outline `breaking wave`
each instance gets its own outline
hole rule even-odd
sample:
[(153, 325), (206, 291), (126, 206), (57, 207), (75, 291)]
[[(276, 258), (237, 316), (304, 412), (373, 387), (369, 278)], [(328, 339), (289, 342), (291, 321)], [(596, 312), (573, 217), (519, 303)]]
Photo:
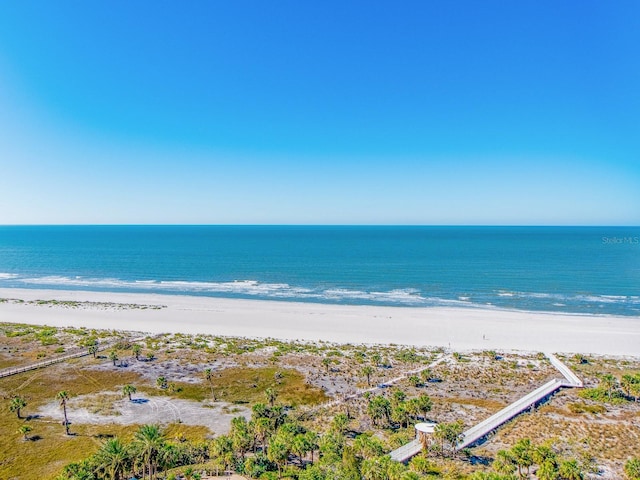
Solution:
[(95, 278), (57, 275), (39, 276), (20, 275), (11, 273), (0, 273), (0, 287), (49, 288), (67, 290), (87, 290), (158, 293), (208, 296), (234, 298), (248, 298), (326, 303), (382, 305), (423, 307), (430, 306), (502, 308), (539, 311), (543, 310), (592, 314), (608, 314), (640, 315), (640, 295), (615, 295), (569, 294), (499, 290), (490, 292), (452, 292), (429, 294), (416, 288), (374, 289), (370, 290), (337, 286), (298, 286), (287, 283), (271, 283), (254, 280), (216, 281), (152, 280), (126, 280), (115, 278)]

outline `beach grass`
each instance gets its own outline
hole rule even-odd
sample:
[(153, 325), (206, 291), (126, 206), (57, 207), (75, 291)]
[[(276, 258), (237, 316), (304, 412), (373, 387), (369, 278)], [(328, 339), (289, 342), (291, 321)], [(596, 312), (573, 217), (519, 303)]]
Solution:
[(217, 384), (225, 386), (220, 390), (220, 399), (232, 403), (245, 403), (266, 402), (264, 391), (268, 388), (274, 389), (278, 396), (278, 401), (290, 406), (316, 404), (329, 400), (322, 390), (307, 383), (303, 375), (294, 370), (271, 367), (257, 368), (246, 368), (238, 367), (223, 370), (214, 377)]
[[(150, 336), (141, 342), (143, 358), (135, 361), (131, 341), (123, 342), (116, 351), (123, 365), (113, 365), (104, 351), (95, 358), (88, 356), (48, 367), (0, 379), (0, 394), (3, 400), (0, 422), (0, 450), (5, 454), (0, 465), (0, 479), (52, 479), (64, 465), (84, 458), (96, 451), (105, 438), (114, 435), (130, 438), (138, 425), (71, 425), (72, 436), (65, 436), (60, 417), (19, 420), (7, 407), (13, 395), (23, 396), (29, 405), (22, 412), (25, 417), (55, 400), (57, 391), (66, 390), (73, 396), (69, 408), (78, 408), (78, 403), (95, 413), (115, 414), (114, 405), (124, 384), (135, 384), (139, 395), (168, 397), (212, 405), (212, 390), (216, 400), (229, 403), (222, 412), (235, 414), (258, 402), (268, 403), (265, 391), (269, 388), (277, 393), (277, 403), (287, 406), (316, 405), (366, 384), (362, 374), (363, 366), (372, 366), (374, 385), (442, 358), (442, 362), (430, 368), (430, 380), (415, 384), (405, 379), (381, 393), (390, 396), (398, 388), (413, 397), (425, 393), (431, 396), (434, 406), (429, 415), (438, 421), (452, 421), (462, 417), (467, 426), (477, 423), (558, 373), (543, 356), (533, 353), (496, 350), (462, 351), (456, 356), (424, 347), (299, 342), (209, 335), (168, 334)], [(512, 446), (519, 438), (530, 437), (534, 442), (555, 441), (564, 450), (578, 454), (587, 450), (602, 463), (612, 462), (618, 470), (640, 440), (637, 432), (628, 432), (640, 419), (639, 407), (627, 399), (610, 403), (600, 398), (583, 398), (578, 391), (563, 391), (538, 410), (520, 417), (500, 430), (487, 445), (472, 452), (492, 458), (497, 449)], [(39, 351), (76, 346), (85, 337), (124, 339), (125, 333), (78, 328), (58, 328), (1, 324), (0, 345), (5, 348), (0, 358), (10, 362), (18, 352), (21, 363), (34, 358)], [(581, 357), (566, 359), (590, 388), (597, 388), (604, 373), (618, 376), (640, 370), (640, 362), (632, 359), (609, 359), (597, 356)], [(168, 425), (167, 436), (171, 438), (205, 439), (212, 434), (208, 427), (177, 424)], [(366, 413), (366, 398), (352, 401), (351, 412), (355, 416), (350, 425), (357, 431), (371, 431), (371, 425)], [(317, 414), (299, 417), (321, 432), (336, 412), (344, 410), (344, 405), (317, 410)], [(384, 429), (377, 432), (392, 445), (404, 442), (412, 432)], [(30, 441), (24, 442), (17, 430), (25, 421), (33, 428)], [(468, 468), (448, 461), (442, 464), (443, 471)], [(167, 388), (158, 388), (157, 375), (167, 375)], [(204, 369), (212, 367), (211, 382), (205, 380)], [(587, 447), (584, 438), (592, 439)]]
[[(3, 453), (3, 460), (0, 464), (0, 479), (52, 479), (66, 464), (83, 459), (97, 450), (104, 439), (114, 436), (130, 438), (138, 425), (101, 425), (71, 424), (72, 436), (66, 436), (60, 419), (42, 418), (29, 418), (38, 408), (54, 401), (57, 392), (67, 390), (73, 398), (81, 396), (80, 403), (75, 405), (100, 414), (115, 414), (113, 406), (123, 385), (130, 383), (138, 387), (138, 392), (152, 396), (162, 395), (199, 402), (211, 399), (210, 385), (204, 380), (200, 383), (171, 382), (171, 388), (159, 389), (151, 378), (122, 368), (104, 369), (106, 358), (85, 357), (56, 365), (7, 377), (0, 380), (0, 394), (3, 400), (0, 422), (0, 449)], [(271, 387), (277, 392), (279, 402), (289, 405), (318, 404), (328, 398), (321, 389), (307, 384), (304, 376), (299, 371), (272, 366), (259, 368), (240, 366), (217, 371), (213, 379), (217, 400), (248, 405), (258, 402), (266, 402), (264, 390)], [(171, 423), (166, 430), (167, 438), (181, 438), (202, 440), (212, 432), (206, 427)], [(18, 419), (16, 415), (8, 410), (8, 400), (17, 395), (25, 398), (28, 404), (22, 413), (23, 419)], [(19, 426), (26, 422), (33, 428), (27, 443), (18, 432)], [(73, 419), (72, 405), (69, 418)]]
[[(3, 453), (3, 461), (0, 465), (0, 478), (30, 480), (51, 478), (67, 463), (79, 460), (96, 451), (102, 438), (109, 435), (128, 435), (136, 429), (132, 426), (102, 425), (71, 425), (72, 436), (66, 436), (62, 425), (58, 419), (36, 418), (21, 420), (7, 410), (8, 399), (15, 395), (19, 395), (26, 399), (28, 404), (21, 414), (28, 418), (39, 407), (55, 400), (56, 393), (66, 389), (72, 396), (94, 394), (115, 389), (124, 382), (134, 382), (140, 379), (139, 375), (127, 372), (117, 376), (105, 371), (86, 370), (79, 368), (77, 360), (71, 364), (27, 372), (2, 379), (0, 383), (1, 393), (4, 400), (3, 410), (0, 419), (0, 449)], [(26, 421), (32, 428), (31, 441), (24, 442), (17, 430)]]

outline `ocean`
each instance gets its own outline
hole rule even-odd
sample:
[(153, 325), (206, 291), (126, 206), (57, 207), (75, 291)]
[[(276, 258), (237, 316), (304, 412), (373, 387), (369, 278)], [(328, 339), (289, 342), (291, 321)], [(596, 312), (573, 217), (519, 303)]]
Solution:
[(429, 306), (482, 307), (589, 314), (640, 316), (640, 227), (465, 227), (329, 226), (1, 226), (0, 231), (0, 287), (154, 293), (269, 300), (420, 307)]

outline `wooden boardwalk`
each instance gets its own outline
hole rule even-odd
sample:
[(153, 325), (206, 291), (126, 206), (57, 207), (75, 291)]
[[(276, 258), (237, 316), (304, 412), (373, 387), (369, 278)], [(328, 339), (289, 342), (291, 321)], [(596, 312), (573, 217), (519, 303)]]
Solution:
[(583, 383), (571, 370), (552, 353), (545, 353), (545, 356), (549, 359), (552, 364), (565, 378), (569, 386), (583, 388)]
[(417, 439), (416, 439), (402, 446), (395, 450), (390, 453), (391, 459), (400, 462), (404, 462), (416, 455), (421, 451), (423, 447), (421, 442)]
[[(77, 348), (72, 352), (45, 360), (18, 367), (8, 368), (0, 371), (0, 378), (2, 378), (28, 371), (42, 368), (68, 360), (82, 357), (90, 355), (88, 348)], [(136, 342), (146, 337), (141, 337), (136, 339), (120, 339), (108, 342), (102, 344), (98, 344), (98, 352), (103, 351), (120, 342)]]
[(460, 449), (465, 448), (480, 440), (503, 424), (527, 410), (551, 395), (564, 386), (572, 386), (563, 380), (553, 379), (540, 387), (514, 402), (508, 406), (463, 433), (463, 439), (456, 448)]
[[(462, 441), (457, 445), (457, 449), (469, 447), (485, 437), (505, 423), (544, 400), (563, 387), (582, 387), (583, 383), (571, 370), (554, 355), (546, 352), (547, 357), (555, 368), (563, 375), (564, 379), (554, 379), (550, 381), (512, 403), (498, 412), (464, 432)], [(391, 452), (390, 455), (393, 460), (403, 462), (418, 454), (422, 449), (422, 443), (417, 439)]]

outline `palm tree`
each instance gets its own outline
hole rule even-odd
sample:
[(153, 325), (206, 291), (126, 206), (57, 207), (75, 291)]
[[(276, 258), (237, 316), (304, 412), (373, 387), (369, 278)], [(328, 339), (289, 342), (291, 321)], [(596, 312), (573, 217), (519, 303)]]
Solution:
[(406, 466), (399, 462), (393, 461), (387, 456), (384, 457), (382, 457), (382, 462), (385, 468), (385, 472), (386, 476), (389, 480), (407, 480), (407, 477), (404, 475), (409, 475), (409, 479), (414, 478), (415, 480), (415, 472), (408, 473)]
[(267, 453), (267, 458), (272, 462), (276, 464), (278, 469), (278, 478), (281, 478), (282, 467), (285, 465), (289, 455), (291, 444), (290, 440), (287, 435), (282, 435), (278, 434), (269, 441), (269, 447)]
[(558, 472), (560, 476), (563, 480), (584, 480), (584, 475), (580, 469), (578, 462), (574, 459), (564, 461), (560, 464)]
[(366, 459), (362, 462), (361, 471), (362, 478), (365, 480), (383, 480), (388, 478), (385, 471), (384, 465), (381, 463), (380, 458), (374, 458), (370, 459)]
[(640, 383), (633, 383), (630, 387), (630, 395), (634, 397), (636, 402), (640, 402)]
[(380, 353), (376, 352), (371, 355), (371, 365), (375, 367), (379, 366), (382, 360)]
[[(451, 454), (455, 454), (458, 444), (463, 438), (463, 431), (464, 425), (459, 419), (458, 421), (449, 423), (441, 423), (436, 425), (434, 429), (434, 438), (440, 440), (442, 452), (444, 455)], [(448, 453), (444, 446), (448, 446)]]
[(513, 455), (510, 451), (506, 450), (499, 450), (493, 463), (493, 469), (498, 473), (502, 475), (509, 476), (515, 473), (516, 469), (516, 461)]
[(326, 370), (327, 373), (329, 370), (330, 365), (332, 364), (332, 359), (328, 357), (324, 357), (322, 360), (322, 363)]
[(539, 464), (539, 466), (535, 473), (539, 480), (557, 480), (559, 475), (558, 470), (557, 463), (551, 460), (547, 460)]
[(397, 389), (399, 390), (394, 390), (392, 396), (391, 401), (394, 406), (403, 403), (406, 398), (406, 394), (401, 390)]
[(143, 464), (143, 478), (145, 478), (145, 470), (148, 474), (148, 479), (154, 479), (156, 473), (159, 455), (165, 443), (164, 434), (157, 425), (144, 425), (135, 433), (134, 440), (134, 444), (137, 449)]
[(241, 458), (244, 459), (245, 455), (251, 448), (253, 441), (249, 431), (249, 425), (245, 417), (240, 416), (232, 419), (231, 422), (231, 426), (229, 435), (233, 446), (233, 449), (240, 454)]
[(367, 385), (369, 386), (371, 385), (370, 380), (370, 376), (373, 374), (374, 370), (372, 366), (368, 365), (362, 368), (362, 374), (366, 377)]
[(610, 374), (604, 374), (601, 380), (601, 385), (607, 392), (610, 401), (612, 397), (612, 391), (617, 387), (618, 383), (616, 377)]
[(139, 358), (141, 351), (142, 347), (138, 344), (134, 344), (132, 348), (132, 351), (135, 356), (136, 360), (139, 360)]
[(21, 420), (21, 410), (27, 406), (26, 400), (22, 397), (18, 396), (12, 398), (9, 408), (11, 412), (15, 412), (17, 414), (17, 418)]
[(98, 350), (98, 346), (97, 344), (93, 344), (88, 347), (88, 353), (92, 355), (95, 360)]
[(348, 416), (344, 413), (338, 413), (333, 419), (332, 424), (332, 428), (340, 434), (343, 435), (348, 431), (349, 427), (350, 420)]
[(210, 368), (206, 368), (204, 371), (205, 378), (210, 385), (211, 395), (213, 399), (214, 403), (216, 401), (216, 397), (214, 392), (213, 383), (213, 370)]
[(24, 441), (28, 441), (29, 440), (28, 433), (32, 431), (32, 427), (28, 425), (24, 424), (26, 425), (21, 425), (18, 430), (18, 433), (22, 434), (23, 436)]
[(532, 454), (534, 462), (540, 465), (546, 462), (557, 463), (557, 455), (549, 445), (550, 444), (542, 444), (544, 445), (537, 446), (533, 449)]
[(225, 435), (221, 435), (213, 441), (210, 451), (212, 458), (216, 459), (224, 468), (226, 471), (233, 463), (234, 457), (233, 444), (231, 439)]
[(253, 421), (252, 422), (252, 427), (253, 433), (256, 439), (255, 445), (260, 444), (263, 450), (263, 451), (267, 449), (266, 440), (268, 436), (271, 431), (271, 422), (269, 418), (265, 417), (260, 417)]
[(384, 397), (380, 396), (374, 396), (369, 402), (367, 407), (367, 411), (374, 425), (377, 425), (379, 420), (384, 419), (389, 420), (391, 413), (391, 404), (389, 400)]
[(420, 394), (416, 399), (416, 407), (418, 412), (422, 413), (423, 418), (425, 419), (429, 411), (431, 411), (433, 403), (429, 396), (425, 394)]
[(301, 467), (303, 464), (303, 460), (306, 454), (309, 450), (309, 445), (306, 436), (303, 434), (297, 434), (294, 438), (291, 444), (291, 449), (292, 453), (298, 457), (300, 465)]
[(314, 464), (314, 453), (319, 447), (319, 435), (315, 432), (309, 430), (304, 434), (309, 450), (311, 463)]
[(63, 409), (64, 417), (64, 423), (66, 435), (69, 435), (69, 423), (67, 413), (67, 401), (69, 398), (69, 393), (63, 390), (57, 393), (56, 398), (60, 401), (60, 405)]
[(420, 410), (417, 398), (412, 398), (405, 402), (405, 406), (407, 411), (411, 418), (415, 419), (416, 420), (419, 418), (420, 414)]
[(265, 394), (267, 398), (269, 404), (273, 407), (277, 398), (277, 393), (274, 389), (270, 388), (265, 389)]
[(116, 351), (115, 350), (111, 350), (109, 354), (109, 359), (113, 362), (113, 366), (116, 366), (116, 361), (118, 360), (118, 356)]
[(117, 437), (106, 441), (96, 455), (98, 465), (98, 469), (102, 470), (112, 480), (120, 480), (129, 468), (131, 463), (129, 452), (124, 443), (123, 444)]
[(394, 405), (392, 409), (391, 416), (392, 420), (396, 423), (400, 425), (401, 427), (408, 426), (410, 421), (410, 414), (408, 410), (405, 402), (399, 402)]
[[(518, 470), (518, 474), (521, 479), (529, 476), (529, 470), (533, 463), (533, 447), (529, 438), (523, 438), (518, 441), (511, 449), (512, 454)], [(526, 469), (526, 475), (523, 471), (523, 468)]]
[(410, 470), (420, 475), (426, 475), (431, 472), (434, 468), (434, 466), (424, 453), (416, 456), (409, 462), (409, 466)]
[(376, 437), (369, 433), (363, 433), (365, 434), (358, 435), (353, 443), (352, 447), (354, 454), (363, 459), (372, 459), (381, 456), (385, 450), (384, 444)]
[(135, 386), (131, 384), (124, 385), (122, 390), (123, 394), (124, 395), (128, 396), (129, 401), (133, 400), (132, 399), (131, 396), (132, 394), (137, 392), (137, 390)]

